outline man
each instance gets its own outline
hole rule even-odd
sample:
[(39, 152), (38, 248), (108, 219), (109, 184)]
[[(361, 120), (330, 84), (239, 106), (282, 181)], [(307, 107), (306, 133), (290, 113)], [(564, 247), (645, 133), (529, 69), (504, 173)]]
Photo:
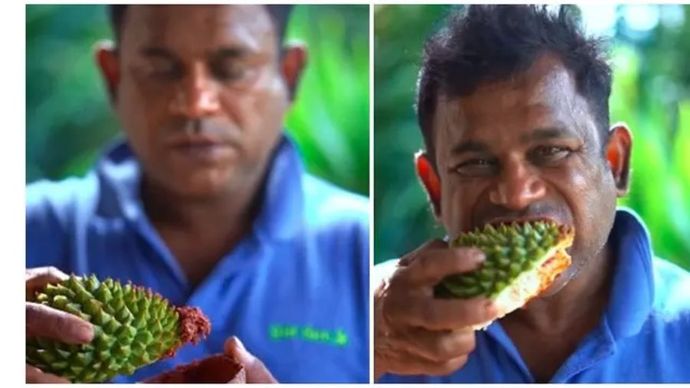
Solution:
[[(174, 358), (163, 360), (116, 381), (137, 381), (225, 349), (244, 362), (249, 382), (330, 382), (368, 382), (368, 202), (305, 173), (293, 144), (282, 131), (282, 123), (307, 57), (303, 46), (281, 47), (289, 6), (127, 6), (111, 6), (116, 45), (100, 45), (95, 55), (113, 104), (126, 138), (112, 146), (84, 179), (34, 183), (27, 188), (27, 268), (42, 268), (27, 272), (27, 292), (70, 273), (110, 277), (151, 288), (168, 298), (173, 304), (199, 306), (209, 317), (213, 328), (207, 341), (180, 349)], [(27, 302), (27, 335), (56, 337), (67, 342), (87, 343), (94, 335), (89, 324)], [(60, 380), (27, 365), (27, 381), (56, 381)]]
[(486, 331), (473, 332), (468, 326), (497, 318), (495, 307), (485, 299), (434, 299), (432, 287), (447, 275), (471, 271), (481, 265), (484, 253), (473, 248), (449, 248), (445, 241), (430, 241), (398, 260), (382, 264), (374, 271), (380, 280), (374, 299), (374, 374), (379, 382), (482, 382), (486, 383), (581, 382), (690, 382), (690, 336), (690, 276), (684, 270), (654, 257), (644, 223), (630, 210), (616, 209), (616, 199), (628, 191), (632, 137), (624, 124), (609, 126), (608, 105), (612, 76), (598, 41), (585, 38), (564, 7), (556, 14), (537, 6), (469, 6), (464, 14), (451, 17), (446, 28), (427, 42), (420, 78), (416, 109), (427, 150), (416, 158), (416, 169), (436, 215), (451, 240), (466, 230), (494, 222), (548, 218), (576, 228), (575, 242), (569, 251), (574, 263), (537, 299), (490, 325)]

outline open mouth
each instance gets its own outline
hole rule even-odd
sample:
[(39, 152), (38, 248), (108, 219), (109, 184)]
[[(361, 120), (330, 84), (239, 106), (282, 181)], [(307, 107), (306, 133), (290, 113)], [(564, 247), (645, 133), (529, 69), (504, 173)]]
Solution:
[(526, 223), (543, 221), (558, 224), (563, 224), (555, 218), (547, 216), (535, 216), (533, 217), (505, 218), (496, 218), (492, 219), (483, 225), (491, 225), (495, 227), (502, 225), (509, 225), (513, 223), (521, 224)]

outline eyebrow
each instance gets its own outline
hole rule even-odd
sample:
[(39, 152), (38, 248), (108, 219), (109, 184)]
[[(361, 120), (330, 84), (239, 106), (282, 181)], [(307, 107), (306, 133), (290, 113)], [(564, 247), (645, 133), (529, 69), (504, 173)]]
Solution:
[[(223, 47), (213, 52), (213, 53), (209, 56), (215, 60), (237, 59), (244, 56), (248, 53), (247, 49), (239, 47)], [(176, 55), (166, 48), (158, 47), (145, 47), (140, 50), (141, 54), (148, 57), (162, 57), (171, 59), (175, 59)]]
[[(544, 128), (537, 128), (527, 134), (522, 135), (520, 138), (520, 143), (528, 143), (543, 140), (573, 138), (577, 136), (573, 133), (563, 128), (557, 127), (546, 127)], [(460, 143), (452, 148), (451, 152), (457, 155), (474, 152), (479, 153), (485, 153), (489, 151), (488, 147), (485, 143), (472, 140), (468, 140)]]
[(158, 47), (145, 47), (140, 50), (141, 54), (148, 57), (163, 57), (173, 59), (175, 58), (175, 55), (170, 51), (164, 48)]
[(478, 152), (476, 153), (484, 152), (488, 152), (488, 148), (484, 143), (472, 140), (468, 140), (462, 142), (458, 144), (452, 148), (451, 153), (459, 155), (465, 153)]
[(523, 143), (527, 143), (544, 140), (558, 139), (577, 138), (577, 135), (571, 131), (568, 130), (563, 127), (545, 127), (535, 129), (529, 133), (521, 136), (520, 141)]
[(211, 56), (216, 59), (233, 59), (240, 58), (248, 53), (247, 49), (239, 47), (225, 47), (214, 51)]

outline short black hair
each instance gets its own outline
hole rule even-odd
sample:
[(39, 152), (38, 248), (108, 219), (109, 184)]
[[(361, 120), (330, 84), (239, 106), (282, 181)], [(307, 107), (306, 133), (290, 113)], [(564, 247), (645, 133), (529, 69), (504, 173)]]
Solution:
[[(271, 17), (275, 24), (279, 43), (282, 42), (286, 33), (287, 26), (293, 5), (264, 5), (267, 9)], [(108, 14), (115, 39), (116, 45), (119, 45), (122, 32), (121, 30), (126, 16), (126, 12), (128, 8), (128, 4), (112, 4), (108, 6)]]
[(422, 64), (418, 80), (416, 108), (418, 121), (430, 159), (435, 166), (435, 148), (433, 142), (433, 119), (438, 96), (442, 95), (452, 98), (470, 95), (481, 83), (504, 80), (528, 68), (539, 56), (546, 53), (555, 54), (574, 76), (577, 90), (587, 101), (605, 145), (609, 135), (609, 116), (608, 99), (610, 95), (612, 78), (611, 69), (607, 62), (606, 41), (600, 38), (590, 38), (585, 36), (573, 14), (574, 8), (570, 6), (561, 6), (557, 12), (551, 12), (546, 6), (526, 5), (473, 5), (460, 12), (453, 13), (449, 18), (446, 27), (427, 40), (424, 48)]

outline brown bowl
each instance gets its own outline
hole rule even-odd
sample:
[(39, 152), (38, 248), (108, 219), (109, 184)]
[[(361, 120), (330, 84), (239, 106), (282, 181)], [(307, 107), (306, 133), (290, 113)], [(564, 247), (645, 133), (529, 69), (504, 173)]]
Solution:
[(219, 354), (187, 364), (181, 365), (169, 371), (143, 381), (145, 383), (246, 383), (246, 378), (245, 371), (242, 365), (233, 358), (223, 354)]

